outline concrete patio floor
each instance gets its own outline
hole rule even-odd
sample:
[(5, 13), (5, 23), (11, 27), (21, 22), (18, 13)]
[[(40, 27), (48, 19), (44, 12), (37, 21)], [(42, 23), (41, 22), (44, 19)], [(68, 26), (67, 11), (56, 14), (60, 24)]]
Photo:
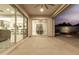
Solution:
[(61, 36), (53, 37), (45, 37), (41, 36), (43, 37), (39, 36), (41, 37), (30, 37), (30, 38), (26, 40), (12, 51), (12, 52), (9, 53), (9, 55), (78, 55), (79, 53), (79, 38), (73, 38)]

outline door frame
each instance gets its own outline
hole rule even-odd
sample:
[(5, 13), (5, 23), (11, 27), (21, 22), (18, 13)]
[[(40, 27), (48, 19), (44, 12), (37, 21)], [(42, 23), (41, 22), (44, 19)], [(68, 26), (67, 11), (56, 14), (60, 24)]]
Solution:
[[(33, 35), (33, 30), (32, 31), (32, 36), (48, 36), (48, 28), (47, 23), (48, 25), (48, 19), (32, 19), (32, 24), (33, 24), (33, 20), (46, 20), (46, 24), (47, 30), (46, 29), (47, 33), (46, 35)], [(31, 28), (33, 29), (33, 27)], [(33, 26), (34, 25), (32, 25), (32, 26)]]

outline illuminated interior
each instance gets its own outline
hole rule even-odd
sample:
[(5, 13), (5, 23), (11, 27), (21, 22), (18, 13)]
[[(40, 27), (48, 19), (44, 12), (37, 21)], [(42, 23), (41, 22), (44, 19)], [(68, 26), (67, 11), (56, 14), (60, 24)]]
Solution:
[[(13, 6), (7, 4), (6, 6), (6, 4), (2, 4), (1, 6), (0, 4), (0, 28), (1, 32), (5, 30), (5, 32), (7, 32), (7, 29), (10, 33), (5, 33), (6, 35), (5, 36), (10, 34), (10, 38), (5, 39), (2, 37), (1, 36), (0, 45), (0, 51), (1, 51), (5, 50), (13, 45), (15, 45), (13, 44), (23, 39), (24, 38), (26, 38), (28, 34), (27, 33), (27, 17), (22, 14), (18, 9), (13, 7)], [(3, 39), (4, 39), (4, 40), (3, 41)]]

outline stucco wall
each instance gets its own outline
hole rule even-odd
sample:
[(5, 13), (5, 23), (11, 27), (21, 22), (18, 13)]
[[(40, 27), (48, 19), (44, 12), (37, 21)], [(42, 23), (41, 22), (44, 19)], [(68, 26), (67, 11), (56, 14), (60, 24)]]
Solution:
[(29, 17), (28, 24), (28, 36), (32, 36), (32, 20), (35, 19), (46, 19), (47, 21), (47, 36), (55, 36), (55, 28), (54, 24), (55, 26), (54, 22), (55, 24), (54, 19), (52, 21), (52, 18), (46, 17), (31, 17), (30, 19)]
[(55, 36), (55, 20), (56, 19), (52, 18), (52, 34), (54, 38)]
[(52, 23), (53, 23), (51, 18), (48, 18), (47, 22), (48, 20), (47, 28), (48, 26), (47, 30), (48, 28), (48, 36), (52, 36), (53, 34), (52, 30), (53, 31), (52, 27)]
[(30, 37), (32, 34), (32, 21), (29, 17), (28, 19), (28, 36)]

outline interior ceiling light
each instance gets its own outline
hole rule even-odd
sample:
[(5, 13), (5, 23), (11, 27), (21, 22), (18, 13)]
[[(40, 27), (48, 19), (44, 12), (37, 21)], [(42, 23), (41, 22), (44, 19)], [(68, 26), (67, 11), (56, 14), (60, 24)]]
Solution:
[(10, 11), (10, 9), (5, 9), (8, 11)]

